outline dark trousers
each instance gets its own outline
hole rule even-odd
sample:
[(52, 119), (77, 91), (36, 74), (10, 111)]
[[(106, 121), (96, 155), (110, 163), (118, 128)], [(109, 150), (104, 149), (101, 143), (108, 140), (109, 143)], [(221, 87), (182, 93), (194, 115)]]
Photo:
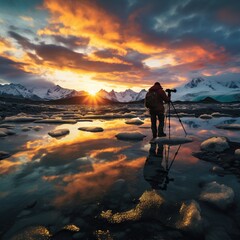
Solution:
[[(151, 121), (151, 126), (153, 138), (158, 137), (156, 136), (161, 136), (163, 134), (164, 122), (164, 114), (162, 113), (157, 112), (153, 111), (150, 111)], [(159, 123), (158, 125), (158, 129), (157, 126), (157, 119), (158, 118)]]

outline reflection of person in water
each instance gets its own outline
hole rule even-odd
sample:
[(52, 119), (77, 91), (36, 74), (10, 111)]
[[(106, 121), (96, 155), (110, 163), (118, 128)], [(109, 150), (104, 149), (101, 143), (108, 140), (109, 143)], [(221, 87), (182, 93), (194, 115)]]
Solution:
[(149, 183), (153, 189), (160, 189), (165, 190), (167, 186), (168, 180), (168, 171), (166, 171), (162, 165), (163, 155), (163, 151), (164, 149), (163, 144), (160, 144), (152, 143), (150, 148), (148, 157), (147, 158), (145, 163), (143, 172), (145, 180), (149, 182)]

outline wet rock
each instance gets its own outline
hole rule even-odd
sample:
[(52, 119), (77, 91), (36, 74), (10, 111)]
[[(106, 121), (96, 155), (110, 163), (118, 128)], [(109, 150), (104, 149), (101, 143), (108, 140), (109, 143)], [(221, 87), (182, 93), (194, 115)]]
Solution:
[(118, 133), (116, 136), (117, 139), (122, 140), (144, 140), (142, 139), (146, 137), (147, 136), (139, 132), (121, 132), (123, 133)]
[(230, 130), (240, 130), (240, 124), (223, 124), (219, 125), (216, 125), (216, 128)]
[(105, 130), (103, 128), (99, 127), (79, 127), (78, 130), (90, 132), (102, 132)]
[(199, 205), (196, 201), (192, 200), (191, 201), (183, 203), (180, 209), (179, 214), (180, 212), (180, 218), (178, 222), (177, 220), (176, 227), (179, 229), (197, 234), (197, 233), (201, 233), (203, 230), (203, 221), (201, 215), (201, 210)]
[(210, 138), (201, 143), (201, 147), (200, 145), (201, 150), (208, 152), (222, 152), (227, 149), (230, 148), (228, 142), (227, 138), (223, 137), (213, 137), (211, 138)]
[(183, 138), (184, 137), (180, 137), (172, 136), (171, 138), (165, 137), (159, 137), (153, 140), (153, 142), (158, 143), (173, 145), (177, 145), (191, 142), (193, 141), (191, 138), (187, 137)]
[(11, 154), (9, 153), (4, 151), (0, 151), (0, 160), (1, 160), (5, 159), (11, 156)]
[(212, 119), (212, 116), (207, 114), (203, 114), (199, 116), (199, 118), (204, 119)]
[(124, 122), (127, 124), (140, 125), (144, 124), (144, 120), (143, 122), (140, 118), (134, 118), (130, 119)]
[(44, 119), (40, 120), (37, 120), (33, 122), (36, 123), (41, 123), (56, 124), (74, 124), (78, 122), (75, 120), (69, 120), (65, 119), (67, 120), (59, 119)]
[(200, 200), (208, 202), (220, 208), (221, 209), (225, 209), (229, 207), (233, 202), (234, 198), (234, 191), (229, 187), (223, 184), (219, 184), (216, 181), (209, 183), (204, 186), (201, 194), (200, 195)]
[(54, 138), (64, 136), (70, 133), (69, 129), (56, 129), (58, 130), (54, 130), (47, 133), (52, 137), (56, 137)]

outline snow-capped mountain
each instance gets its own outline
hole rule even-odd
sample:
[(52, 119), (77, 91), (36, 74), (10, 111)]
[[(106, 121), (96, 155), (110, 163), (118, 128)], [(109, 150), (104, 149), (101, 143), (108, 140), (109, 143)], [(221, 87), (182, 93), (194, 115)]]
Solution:
[(68, 89), (63, 88), (58, 85), (48, 88), (28, 88), (19, 84), (14, 84), (10, 83), (12, 84), (0, 85), (0, 96), (5, 97), (25, 99), (36, 100), (52, 100), (63, 99), (78, 96), (86, 95), (87, 93), (83, 91), (79, 91)]
[[(172, 94), (172, 101), (180, 100), (181, 101), (199, 101), (209, 97), (216, 100), (220, 102), (227, 102), (240, 101), (240, 79), (236, 81), (226, 79), (223, 81), (212, 79), (211, 78), (205, 79), (201, 77), (193, 79), (186, 84), (177, 88), (177, 92)], [(78, 96), (85, 96), (89, 94), (84, 91), (75, 91), (77, 90), (63, 88), (58, 85), (53, 86), (49, 88), (28, 88), (19, 84), (8, 84), (4, 85), (0, 85), (0, 97), (17, 98), (35, 100), (46, 100), (44, 101), (52, 100), (65, 99)], [(140, 101), (144, 99), (147, 91), (143, 89), (139, 92), (136, 92), (130, 89), (128, 89), (122, 92), (117, 92), (113, 90), (109, 92), (105, 90), (101, 90), (96, 94), (101, 98), (109, 100), (113, 102), (121, 102), (123, 103)]]
[(174, 101), (178, 100), (185, 101), (197, 101), (202, 100), (208, 97), (210, 97), (216, 100), (221, 102), (225, 102), (240, 101), (240, 79), (236, 81), (230, 81), (227, 79), (223, 80), (205, 79), (201, 77), (197, 78), (194, 78), (188, 83), (182, 86), (177, 88), (177, 92), (172, 94), (172, 100)]
[(70, 89), (63, 88), (58, 85), (55, 85), (55, 86), (48, 88), (35, 88), (31, 89), (32, 93), (33, 93), (38, 96), (42, 99), (47, 100), (54, 100), (68, 98), (77, 96), (86, 95), (86, 92), (82, 91), (78, 91)]
[(31, 91), (25, 87), (19, 84), (14, 84), (10, 83), (12, 84), (0, 85), (0, 96), (5, 97), (10, 97), (26, 99), (38, 100), (42, 99), (37, 95), (35, 94)]
[(131, 102), (140, 101), (144, 99), (147, 91), (143, 89), (139, 93), (134, 91), (130, 89), (125, 90), (127, 91), (120, 92), (116, 92), (113, 90), (109, 92), (108, 92), (104, 90), (100, 90), (97, 94), (99, 96), (106, 99), (110, 100), (114, 102)]

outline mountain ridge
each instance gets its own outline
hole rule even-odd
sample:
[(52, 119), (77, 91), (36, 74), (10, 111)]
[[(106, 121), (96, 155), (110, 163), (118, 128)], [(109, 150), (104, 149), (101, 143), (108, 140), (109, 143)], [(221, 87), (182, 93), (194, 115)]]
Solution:
[[(177, 92), (172, 94), (172, 101), (189, 101), (198, 102), (210, 97), (215, 100), (219, 102), (229, 102), (240, 101), (240, 80), (223, 81), (208, 79), (201, 77), (191, 79), (188, 83), (176, 88)], [(10, 83), (11, 84), (0, 85), (0, 97), (22, 99), (28, 99), (34, 101), (48, 101), (61, 100), (68, 99), (76, 97), (81, 97), (90, 96), (88, 92), (84, 91), (79, 91), (72, 89), (62, 88), (61, 86), (57, 85), (47, 88), (29, 88), (24, 86), (20, 84), (16, 84)], [(144, 100), (147, 91), (143, 88), (140, 92), (136, 92), (130, 89), (126, 89), (125, 91), (119, 92), (112, 90), (109, 92), (103, 89), (96, 93), (96, 97), (102, 98), (112, 102), (119, 103), (139, 102)]]

